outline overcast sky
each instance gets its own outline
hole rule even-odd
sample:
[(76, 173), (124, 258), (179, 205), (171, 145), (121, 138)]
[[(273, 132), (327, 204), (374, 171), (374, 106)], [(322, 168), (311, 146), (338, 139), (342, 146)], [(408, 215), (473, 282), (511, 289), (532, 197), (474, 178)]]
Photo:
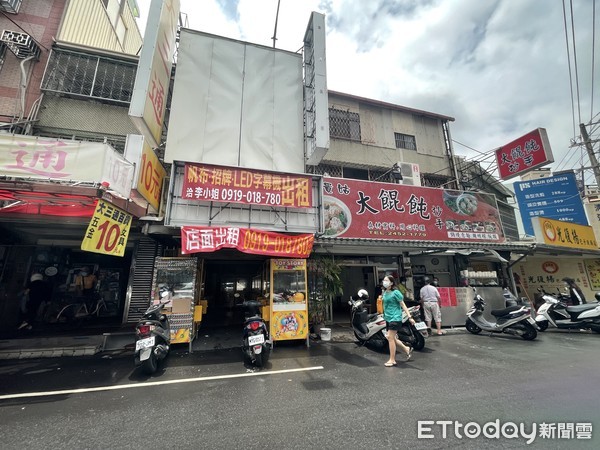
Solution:
[[(481, 159), (483, 155), (539, 127), (546, 128), (555, 159), (552, 170), (576, 168), (590, 163), (581, 148), (571, 148), (572, 139), (580, 135), (578, 123), (600, 122), (600, 37), (596, 37), (594, 84), (592, 86), (593, 10), (595, 0), (564, 0), (571, 65), (569, 69), (562, 0), (281, 0), (277, 30), (277, 48), (296, 52), (300, 49), (311, 11), (321, 12), (326, 15), (328, 89), (455, 117), (451, 130), (456, 154)], [(181, 11), (187, 15), (189, 28), (271, 47), (278, 0), (181, 0)], [(150, 0), (137, 0), (142, 14), (140, 21), (145, 22)], [(595, 10), (596, 28), (600, 30), (600, 0)], [(574, 24), (575, 44), (573, 48), (571, 20)], [(600, 126), (594, 136), (600, 140)], [(572, 62), (577, 56), (577, 70)], [(569, 16), (572, 2), (573, 19)]]

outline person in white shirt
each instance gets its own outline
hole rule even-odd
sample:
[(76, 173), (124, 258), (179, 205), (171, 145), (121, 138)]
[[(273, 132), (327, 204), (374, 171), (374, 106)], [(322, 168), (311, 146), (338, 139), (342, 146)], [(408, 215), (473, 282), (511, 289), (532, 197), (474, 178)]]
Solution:
[(439, 304), (440, 296), (438, 289), (434, 286), (430, 284), (430, 280), (427, 276), (424, 281), (426, 285), (422, 287), (420, 291), (420, 298), (425, 315), (425, 320), (427, 325), (431, 330), (432, 320), (433, 318), (435, 321), (438, 335), (444, 334), (441, 328), (441, 313)]

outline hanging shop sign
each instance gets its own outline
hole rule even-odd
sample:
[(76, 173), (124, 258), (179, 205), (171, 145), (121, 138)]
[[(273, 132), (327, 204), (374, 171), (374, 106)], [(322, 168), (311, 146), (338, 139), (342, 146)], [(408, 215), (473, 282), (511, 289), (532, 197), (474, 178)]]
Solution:
[(304, 208), (312, 208), (312, 177), (308, 176), (260, 171), (249, 169), (186, 163), (184, 170), (183, 185), (181, 195), (183, 199), (191, 200), (239, 203), (277, 207)]
[(234, 248), (245, 253), (294, 258), (307, 258), (313, 249), (314, 235), (310, 234), (290, 235), (273, 232), (235, 227), (197, 227), (183, 226), (181, 230), (182, 254), (188, 254), (213, 252), (225, 248)]
[(581, 249), (589, 249), (598, 250), (598, 244), (592, 227), (538, 217), (533, 222), (535, 235), (537, 240), (548, 245)]
[(536, 168), (554, 162), (553, 156), (545, 128), (538, 128), (515, 140), (499, 148), (495, 152), (500, 178), (506, 180), (531, 171)]
[(490, 194), (437, 189), (412, 186), (325, 177), (323, 187), (324, 236), (329, 237), (439, 241), (503, 242), (505, 239), (495, 196)]
[(132, 219), (131, 215), (109, 203), (100, 199), (97, 204), (81, 245), (81, 249), (85, 251), (110, 255), (115, 256), (124, 256), (126, 246)]
[(532, 221), (538, 217), (542, 217), (584, 225), (589, 225), (579, 192), (574, 172), (565, 172), (554, 176), (528, 181), (514, 183), (515, 196), (518, 204), (525, 233), (534, 236)]
[(130, 161), (136, 163), (133, 182), (132, 199), (142, 204), (144, 200), (153, 208), (155, 213), (159, 211), (163, 183), (167, 174), (165, 169), (153, 150), (143, 136), (130, 134), (127, 137), (125, 148), (125, 157)]
[(102, 183), (111, 191), (124, 198), (128, 198), (131, 191), (134, 165), (121, 156), (117, 151), (108, 144), (55, 139), (18, 135), (0, 135), (0, 175), (4, 175), (17, 178), (28, 178), (48, 180), (89, 182)]

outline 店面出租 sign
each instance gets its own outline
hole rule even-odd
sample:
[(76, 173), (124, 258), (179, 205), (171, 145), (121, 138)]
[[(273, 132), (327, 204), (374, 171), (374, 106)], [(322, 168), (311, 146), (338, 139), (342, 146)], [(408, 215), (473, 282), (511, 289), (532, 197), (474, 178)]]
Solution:
[(181, 228), (182, 254), (213, 252), (223, 248), (234, 248), (245, 253), (294, 258), (307, 258), (311, 253), (314, 241), (314, 235), (310, 234), (290, 235), (273, 232), (234, 227), (195, 227), (185, 226)]

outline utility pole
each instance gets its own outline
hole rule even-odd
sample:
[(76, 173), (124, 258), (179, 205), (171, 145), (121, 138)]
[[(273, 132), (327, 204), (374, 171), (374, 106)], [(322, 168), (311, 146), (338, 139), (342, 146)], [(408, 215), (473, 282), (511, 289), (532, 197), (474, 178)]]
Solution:
[(600, 167), (598, 161), (594, 152), (592, 144), (586, 128), (583, 122), (580, 126), (580, 130), (583, 140), (585, 146), (588, 153), (588, 155), (592, 168), (595, 178), (597, 186), (600, 186)]

